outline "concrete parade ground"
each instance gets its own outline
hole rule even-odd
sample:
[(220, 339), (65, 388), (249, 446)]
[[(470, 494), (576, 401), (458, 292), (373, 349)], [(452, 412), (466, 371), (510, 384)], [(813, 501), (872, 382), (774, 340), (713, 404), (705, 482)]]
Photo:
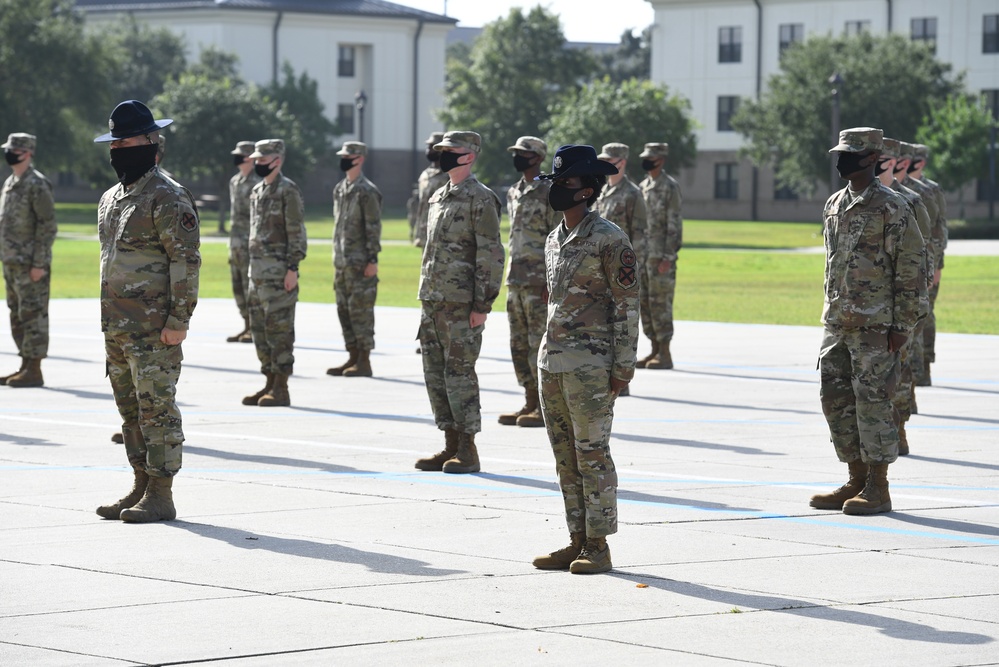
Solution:
[[(618, 399), (611, 448), (620, 474), (619, 532), (610, 538), (614, 571), (588, 576), (535, 570), (530, 560), (569, 542), (545, 430), (500, 426), (496, 416), (524, 403), (510, 360), (505, 313), (489, 316), (479, 365), (484, 427), (477, 439), (484, 472), (470, 476), (418, 472), (412, 462), (441, 448), (444, 439), (433, 423), (415, 343), (418, 309), (378, 308), (374, 378), (332, 378), (324, 371), (345, 358), (334, 305), (299, 303), (291, 408), (243, 407), (239, 399), (263, 386), (252, 345), (224, 342), (242, 324), (230, 300), (204, 300), (195, 312), (178, 393), (186, 434), (183, 469), (174, 483), (177, 521), (138, 525), (100, 519), (93, 510), (124, 495), (132, 483), (122, 446), (109, 442), (120, 423), (106, 378), (97, 300), (53, 300), (50, 357), (44, 362), (45, 388), (0, 388), (0, 666), (179, 664), (288, 665), (999, 665), (999, 336), (939, 334), (932, 387), (918, 389), (918, 410), (907, 428), (912, 452), (888, 469), (894, 512), (869, 518), (809, 509), (809, 496), (843, 484), (847, 468), (835, 458), (819, 403), (816, 364), (821, 328), (679, 322), (673, 346), (675, 371), (638, 370), (631, 397)], [(0, 332), (0, 373), (18, 368), (16, 350), (5, 325)]]

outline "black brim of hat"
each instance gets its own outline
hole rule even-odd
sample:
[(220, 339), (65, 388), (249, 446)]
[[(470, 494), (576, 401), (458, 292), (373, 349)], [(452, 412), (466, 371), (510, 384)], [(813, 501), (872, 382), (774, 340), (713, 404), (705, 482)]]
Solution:
[(603, 176), (615, 175), (619, 173), (617, 167), (603, 160), (597, 159), (593, 160), (577, 161), (561, 172), (554, 172), (550, 174), (541, 174), (536, 178), (539, 180), (552, 180), (560, 178), (567, 178), (575, 176), (596, 175), (605, 175)]
[(150, 125), (142, 129), (132, 131), (122, 134), (117, 134), (113, 131), (96, 137), (93, 141), (95, 143), (109, 143), (118, 140), (143, 135), (156, 130), (161, 129), (174, 123), (172, 119), (156, 120)]

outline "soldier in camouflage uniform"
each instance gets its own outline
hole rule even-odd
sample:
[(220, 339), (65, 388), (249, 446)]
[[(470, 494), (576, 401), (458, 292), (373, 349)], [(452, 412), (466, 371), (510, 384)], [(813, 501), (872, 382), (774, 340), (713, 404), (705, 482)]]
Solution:
[(875, 176), (876, 161), (883, 150), (883, 131), (872, 128), (851, 128), (840, 133), (839, 144), (829, 151), (838, 154), (837, 170), (850, 185), (830, 197), (824, 208), (824, 232), (826, 252), (825, 297), (822, 320), (825, 328), (819, 359), (821, 371), (821, 402), (838, 458), (848, 465), (849, 481), (832, 493), (812, 496), (810, 505), (819, 509), (840, 509), (847, 514), (869, 515), (892, 510), (886, 470), (898, 457), (899, 438), (891, 400), (899, 369), (899, 353), (916, 324), (926, 287), (922, 273), (923, 241), (905, 199), (883, 185)]
[(480, 466), (474, 435), (482, 429), (478, 379), (475, 372), (485, 321), (500, 290), (504, 260), (504, 253), (499, 231), (500, 201), (494, 192), (479, 182), (470, 172), (481, 150), (481, 136), (471, 131), (451, 131), (433, 149), (441, 152), (441, 168), (449, 177), (448, 183), (431, 196), (427, 240), (423, 253), (418, 297), (422, 303), (419, 333), (426, 386), (438, 428), (445, 432), (445, 449), (434, 456), (419, 459), (414, 466), (421, 470), (442, 470), (447, 473), (479, 472)]
[(230, 212), (229, 261), (232, 288), (237, 307), (245, 324), (242, 332), (226, 338), (227, 342), (237, 342), (252, 343), (250, 328), (248, 300), (249, 296), (249, 257), (250, 197), (253, 187), (260, 181), (260, 177), (256, 175), (253, 161), (248, 157), (254, 152), (254, 141), (240, 141), (231, 152), (237, 171), (229, 181)]
[(181, 415), (174, 398), (181, 368), (182, 348), (197, 301), (200, 263), (200, 233), (198, 216), (191, 193), (171, 179), (164, 178), (155, 164), (158, 130), (173, 122), (168, 119), (155, 121), (145, 104), (131, 99), (118, 105), (110, 116), (110, 133), (95, 138), (96, 143), (110, 143), (111, 162), (120, 182), (102, 195), (98, 211), (98, 228), (101, 247), (101, 317), (105, 340), (108, 374), (122, 421), (125, 450), (135, 478), (132, 491), (116, 503), (99, 507), (96, 512), (104, 518), (135, 522), (171, 520), (177, 516), (172, 497), (173, 478), (181, 468), (183, 435)]
[(508, 290), (506, 307), (510, 330), (510, 344), (512, 360), (519, 385), (525, 389), (525, 405), (516, 412), (499, 415), (499, 424), (541, 428), (544, 424), (540, 409), (538, 391), (537, 355), (545, 325), (547, 313), (545, 279), (544, 246), (548, 234), (558, 225), (561, 216), (548, 205), (549, 180), (535, 180), (540, 173), (540, 166), (547, 154), (547, 143), (536, 137), (524, 136), (507, 150), (513, 154), (514, 168), (523, 175), (507, 194), (510, 223), (509, 262), (506, 281)]
[(444, 132), (433, 132), (426, 141), (426, 157), (430, 164), (421, 173), (418, 179), (418, 199), (415, 231), (412, 238), (414, 245), (423, 248), (426, 242), (430, 207), (430, 199), (434, 193), (448, 182), (448, 175), (440, 169), (440, 152), (433, 147), (444, 139)]
[(638, 368), (659, 369), (673, 369), (670, 345), (673, 335), (673, 303), (675, 290), (678, 253), (682, 245), (682, 198), (679, 183), (663, 170), (669, 149), (668, 143), (646, 143), (641, 156), (643, 169), (648, 174), (640, 184), (647, 208), (647, 224), (645, 236), (645, 257), (643, 263), (641, 299), (641, 319), (644, 332), (652, 344), (651, 354), (635, 363)]
[(553, 209), (563, 212), (564, 219), (546, 239), (546, 278), (549, 295), (546, 331), (539, 353), (542, 407), (563, 496), (571, 545), (532, 561), (538, 569), (568, 569), (573, 573), (594, 573), (610, 571), (612, 564), (606, 537), (617, 531), (617, 476), (609, 445), (615, 399), (634, 376), (639, 324), (639, 262), (625, 231), (589, 209), (598, 196), (607, 176), (617, 174), (616, 166), (600, 160), (591, 146), (560, 146), (553, 162), (553, 173), (541, 177), (554, 181), (548, 198)]
[(378, 256), (380, 249), (382, 195), (376, 186), (363, 175), (362, 168), (367, 156), (367, 146), (360, 142), (346, 142), (337, 154), (341, 159), (340, 167), (346, 177), (335, 186), (333, 193), (333, 213), (335, 224), (333, 235), (334, 288), (338, 315), (349, 357), (344, 364), (327, 370), (327, 374), (335, 376), (371, 377), (370, 353), (374, 346), (374, 308), (377, 294), (378, 276)]
[(0, 378), (0, 384), (12, 387), (38, 387), (44, 384), (40, 361), (47, 356), (49, 340), (48, 313), (52, 248), (57, 231), (51, 182), (31, 165), (36, 145), (36, 136), (23, 133), (12, 133), (3, 146), (6, 161), (14, 172), (6, 179), (0, 192), (0, 253), (12, 334), (21, 360), (20, 369)]
[(299, 263), (305, 258), (307, 245), (303, 197), (297, 185), (281, 173), (285, 152), (285, 145), (282, 139), (268, 139), (256, 142), (254, 151), (249, 157), (255, 161), (254, 171), (262, 180), (252, 188), (250, 200), (250, 226), (249, 241), (250, 273), (249, 308), (252, 337), (266, 382), (263, 389), (242, 399), (243, 405), (257, 405), (263, 407), (291, 405), (287, 381), (294, 371), (295, 309), (298, 298)]

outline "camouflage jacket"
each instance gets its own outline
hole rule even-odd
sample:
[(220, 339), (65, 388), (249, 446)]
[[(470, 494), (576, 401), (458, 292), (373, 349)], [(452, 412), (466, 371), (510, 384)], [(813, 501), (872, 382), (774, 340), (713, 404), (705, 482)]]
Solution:
[(506, 280), (507, 285), (513, 286), (542, 288), (545, 284), (545, 244), (547, 236), (559, 223), (562, 216), (551, 208), (548, 202), (548, 195), (551, 185), (550, 181), (526, 181), (522, 178), (509, 189), (507, 195), (510, 224), (509, 251), (509, 263)]
[(250, 196), (253, 188), (261, 179), (253, 170), (245, 176), (238, 172), (229, 181), (230, 205), (230, 229), (229, 248), (245, 249), (248, 245), (250, 222)]
[(923, 241), (906, 201), (876, 179), (854, 199), (846, 188), (834, 194), (826, 203), (823, 215), (826, 260), (824, 286), (825, 298), (822, 322), (831, 328), (883, 328), (909, 334), (916, 324), (926, 295), (926, 284), (921, 271)]
[(253, 280), (283, 280), (290, 267), (297, 266), (306, 256), (307, 240), (304, 222), (304, 202), (298, 186), (281, 173), (270, 185), (263, 179), (253, 187), (250, 198), (251, 210), (249, 242), (250, 275)]
[(473, 312), (488, 313), (500, 290), (504, 261), (504, 252), (499, 230), (500, 200), (494, 192), (470, 175), (456, 186), (449, 181), (431, 197), (427, 241), (423, 253), (418, 298), (423, 301), (436, 301), (470, 303)]
[(436, 191), (449, 182), (449, 176), (435, 165), (429, 165), (420, 175), (418, 179), (418, 194), (416, 244), (420, 247), (424, 247), (427, 238), (428, 220), (430, 209), (430, 200)]
[(924, 254), (925, 264), (924, 269), (930, 278), (935, 264), (934, 258), (935, 249), (931, 239), (932, 228), (928, 212), (919, 194), (912, 190), (900, 184), (897, 179), (888, 187), (906, 199), (912, 209), (913, 216), (924, 242)]
[(6, 179), (0, 192), (0, 262), (9, 265), (16, 265), (49, 269), (52, 258), (52, 248), (57, 232), (54, 209), (52, 186), (46, 177), (30, 166), (20, 178), (12, 174)]
[(164, 329), (187, 330), (198, 296), (200, 257), (200, 228), (197, 210), (191, 193), (174, 181), (164, 178), (156, 167), (127, 188), (118, 183), (102, 195), (98, 209), (98, 227), (101, 249), (101, 314), (103, 331), (153, 333)]
[(376, 262), (380, 251), (382, 196), (378, 188), (362, 174), (351, 184), (346, 177), (335, 186), (333, 193), (333, 213), (335, 224), (333, 234), (333, 263), (335, 268), (343, 268), (349, 266), (362, 267), (371, 262)]
[(937, 197), (933, 189), (922, 181), (914, 179), (907, 174), (900, 184), (920, 195), (929, 215), (932, 229), (930, 236), (935, 250), (934, 255), (937, 268), (943, 268), (943, 256), (947, 241), (946, 224), (944, 218), (945, 213), (940, 208), (942, 202)]
[(596, 203), (596, 209), (603, 218), (619, 226), (628, 236), (638, 257), (640, 264), (645, 262), (646, 252), (646, 245), (647, 213), (645, 201), (641, 189), (625, 175), (617, 184), (605, 186)]
[(637, 261), (632, 245), (623, 230), (592, 211), (571, 231), (562, 223), (546, 239), (546, 272), (549, 295), (546, 333), (541, 342), (538, 359), (539, 368), (555, 373), (609, 368), (616, 379), (629, 380), (634, 376), (639, 327), (639, 285)]
[(938, 214), (936, 219), (931, 219), (932, 227), (931, 238), (935, 249), (936, 265), (937, 270), (943, 268), (944, 262), (944, 253), (948, 243), (948, 224), (945, 194), (942, 187), (934, 181), (924, 176), (918, 182), (927, 186), (932, 193), (937, 208)]
[(649, 266), (656, 266), (663, 260), (676, 262), (678, 253), (682, 246), (682, 195), (678, 182), (662, 170), (657, 178), (646, 176), (640, 185), (647, 209), (647, 221), (645, 237), (646, 249), (646, 260)]

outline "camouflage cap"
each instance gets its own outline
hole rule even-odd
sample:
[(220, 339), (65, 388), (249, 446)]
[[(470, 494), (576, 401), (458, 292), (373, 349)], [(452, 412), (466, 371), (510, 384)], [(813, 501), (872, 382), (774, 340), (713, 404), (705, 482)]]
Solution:
[(36, 147), (36, 136), (25, 133), (11, 133), (8, 137), (7, 142), (0, 146), (4, 149), (19, 149), (34, 152)]
[(626, 144), (620, 143), (609, 143), (602, 146), (601, 153), (596, 157), (601, 160), (616, 159), (627, 159), (629, 155), (629, 148)]
[(828, 153), (839, 152), (862, 153), (871, 151), (879, 153), (883, 151), (883, 130), (867, 127), (854, 127), (840, 131), (838, 145), (829, 150)]
[(908, 159), (910, 160), (914, 158), (915, 154), (915, 145), (911, 143), (903, 141), (899, 141), (900, 145), (899, 151), (900, 155), (900, 159)]
[(284, 156), (285, 152), (285, 145), (283, 140), (279, 139), (268, 139), (259, 141), (254, 144), (255, 151), (247, 157), (254, 159), (266, 157), (274, 155)]
[(477, 154), (481, 151), (481, 137), (478, 133), (470, 131), (450, 131), (445, 133), (441, 141), (434, 145), (433, 149), (439, 151), (446, 148), (454, 148), (465, 149)]
[(429, 136), (425, 143), (431, 146), (438, 143), (443, 140), (444, 136), (444, 131), (434, 131)]
[(250, 141), (241, 141), (236, 144), (235, 149), (231, 151), (231, 155), (240, 155), (247, 157), (254, 152), (254, 142)]
[(926, 160), (929, 156), (930, 152), (928, 146), (924, 144), (914, 144), (914, 156)]
[(896, 139), (886, 137), (883, 140), (884, 149), (882, 153), (883, 157), (898, 159), (900, 156), (900, 142)]
[(353, 141), (343, 142), (342, 148), (335, 154), (339, 156), (366, 156), (368, 151), (366, 144), (361, 142)]
[(507, 148), (508, 152), (523, 151), (532, 152), (544, 158), (547, 154), (547, 144), (540, 138), (532, 136), (523, 136), (517, 139), (516, 144)]
[(655, 159), (668, 157), (669, 153), (669, 144), (664, 142), (660, 143), (645, 143), (643, 152), (638, 156), (643, 159)]

